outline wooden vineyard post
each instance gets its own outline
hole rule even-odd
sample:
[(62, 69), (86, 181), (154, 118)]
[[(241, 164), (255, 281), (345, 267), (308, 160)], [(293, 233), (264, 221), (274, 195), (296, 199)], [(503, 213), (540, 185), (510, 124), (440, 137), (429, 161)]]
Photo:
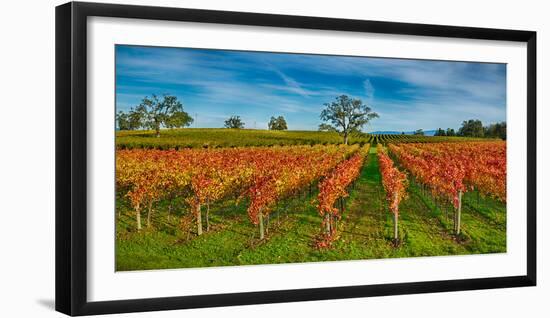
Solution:
[(196, 211), (197, 227), (197, 235), (202, 235), (202, 223), (201, 208), (201, 204), (199, 203), (197, 203), (196, 207)]
[(330, 221), (330, 217), (329, 213), (326, 213), (325, 211), (325, 216), (326, 230), (326, 234), (329, 235), (330, 235), (331, 230)]
[[(453, 231), (456, 235), (457, 227), (457, 210), (455, 207), (453, 215)], [(454, 207), (454, 203), (452, 203), (453, 205), (453, 209)]]
[(138, 205), (135, 210), (136, 212), (136, 217), (137, 229), (138, 231), (141, 230), (142, 226), (141, 228), (141, 216), (139, 204)]
[(264, 238), (264, 232), (263, 215), (261, 209), (260, 209), (258, 217), (259, 221), (260, 236), (260, 240), (263, 240)]
[(458, 204), (457, 214), (456, 221), (456, 235), (460, 234), (461, 221), (461, 217), (462, 197), (462, 191), (459, 191)]

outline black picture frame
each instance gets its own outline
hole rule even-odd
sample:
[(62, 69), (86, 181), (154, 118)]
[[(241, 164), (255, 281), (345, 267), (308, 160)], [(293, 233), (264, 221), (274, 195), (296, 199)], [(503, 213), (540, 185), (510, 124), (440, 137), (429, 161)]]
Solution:
[[(511, 30), (357, 20), (190, 9), (92, 3), (71, 2), (56, 7), (56, 230), (56, 289), (55, 304), (56, 310), (69, 315), (84, 315), (193, 308), (301, 301), (468, 290), (528, 286), (536, 286), (536, 32)], [(87, 69), (87, 18), (92, 16), (243, 25), (360, 32), (387, 34), (526, 42), (527, 46), (527, 217), (527, 274), (523, 276), (450, 280), (372, 285), (237, 293), (91, 302), (87, 301), (87, 221), (86, 217), (87, 197)]]

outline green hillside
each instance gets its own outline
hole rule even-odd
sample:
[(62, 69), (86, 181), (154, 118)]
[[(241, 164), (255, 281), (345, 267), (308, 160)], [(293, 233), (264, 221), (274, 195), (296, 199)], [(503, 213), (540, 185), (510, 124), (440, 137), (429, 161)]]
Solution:
[[(336, 132), (302, 131), (287, 131), (265, 130), (209, 128), (186, 128), (182, 129), (161, 130), (161, 136), (157, 138), (154, 131), (139, 130), (135, 131), (116, 131), (116, 142), (117, 148), (146, 148), (169, 149), (212, 147), (241, 147), (260, 146), (293, 145), (338, 144), (343, 142), (343, 138)], [(405, 142), (432, 142), (473, 140), (473, 138), (459, 137), (445, 137), (402, 135), (381, 135), (357, 134), (350, 137), (350, 144), (380, 143)]]

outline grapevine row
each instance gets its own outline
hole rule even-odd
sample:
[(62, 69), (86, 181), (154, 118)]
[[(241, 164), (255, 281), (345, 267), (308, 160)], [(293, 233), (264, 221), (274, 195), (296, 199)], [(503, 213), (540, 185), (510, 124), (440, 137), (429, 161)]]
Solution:
[(382, 182), (386, 195), (386, 199), (389, 204), (389, 211), (393, 214), (394, 222), (394, 241), (396, 245), (398, 242), (398, 228), (399, 206), (401, 200), (405, 198), (407, 194), (406, 190), (408, 186), (408, 179), (406, 174), (395, 167), (393, 161), (388, 155), (385, 149), (379, 144), (377, 148), (380, 172), (382, 177)]
[(396, 157), (401, 165), (413, 175), (415, 180), (428, 187), (434, 195), (449, 199), (455, 207), (455, 222), (454, 229), (456, 234), (460, 234), (460, 217), (463, 193), (475, 189), (480, 193), (497, 199), (506, 202), (506, 142), (489, 142), (446, 143), (434, 144), (409, 144), (389, 145), (390, 150)]
[(285, 197), (294, 195), (300, 190), (327, 174), (339, 163), (357, 152), (359, 146), (297, 146), (291, 147), (256, 148), (194, 149), (179, 150), (117, 150), (116, 169), (117, 190), (125, 194), (135, 211), (137, 228), (141, 230), (141, 215), (143, 210), (147, 208), (147, 225), (151, 227), (151, 216), (154, 204), (161, 200), (171, 200), (183, 197), (195, 215), (198, 235), (202, 234), (202, 208), (206, 205), (206, 228), (209, 229), (208, 213), (212, 203), (228, 198), (242, 199), (247, 198), (250, 203), (247, 210), (250, 220), (259, 226), (263, 238), (263, 217), (268, 215), (277, 201)]
[[(321, 244), (325, 245), (332, 241), (336, 230), (336, 221), (341, 218), (341, 214), (344, 209), (343, 198), (349, 196), (348, 188), (353, 181), (359, 176), (364, 160), (370, 149), (370, 145), (367, 145), (349, 159), (341, 163), (328, 175), (319, 184), (319, 193), (317, 199), (317, 208), (319, 213), (323, 218), (323, 226), (326, 230)], [(340, 208), (335, 207), (336, 202), (340, 202)]]

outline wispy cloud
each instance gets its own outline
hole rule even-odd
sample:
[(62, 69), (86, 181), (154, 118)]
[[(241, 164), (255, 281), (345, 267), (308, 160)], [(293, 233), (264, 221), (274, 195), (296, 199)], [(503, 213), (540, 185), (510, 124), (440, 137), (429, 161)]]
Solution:
[(298, 82), (294, 79), (280, 71), (281, 70), (274, 69), (274, 72), (281, 77), (281, 78), (284, 82), (284, 86), (277, 85), (273, 85), (265, 84), (269, 87), (279, 89), (297, 94), (305, 97), (309, 97), (311, 95), (315, 94), (315, 92), (303, 88), (303, 85)]
[(380, 115), (366, 130), (404, 130), (458, 127), (463, 119), (478, 118), (487, 123), (506, 120), (506, 65), (497, 64), (331, 56), (166, 48), (117, 46), (117, 108), (125, 110), (136, 105), (145, 95), (169, 93), (178, 96), (187, 111), (198, 114), (197, 125), (207, 127), (222, 127), (225, 116), (238, 115), (246, 119), (247, 127), (255, 122), (258, 128), (263, 128), (271, 116), (284, 115), (291, 129), (316, 129), (323, 104), (344, 93), (363, 100)]
[(371, 104), (372, 104), (374, 100), (374, 95), (375, 91), (374, 87), (368, 78), (363, 81), (363, 84), (366, 98), (370, 105)]

